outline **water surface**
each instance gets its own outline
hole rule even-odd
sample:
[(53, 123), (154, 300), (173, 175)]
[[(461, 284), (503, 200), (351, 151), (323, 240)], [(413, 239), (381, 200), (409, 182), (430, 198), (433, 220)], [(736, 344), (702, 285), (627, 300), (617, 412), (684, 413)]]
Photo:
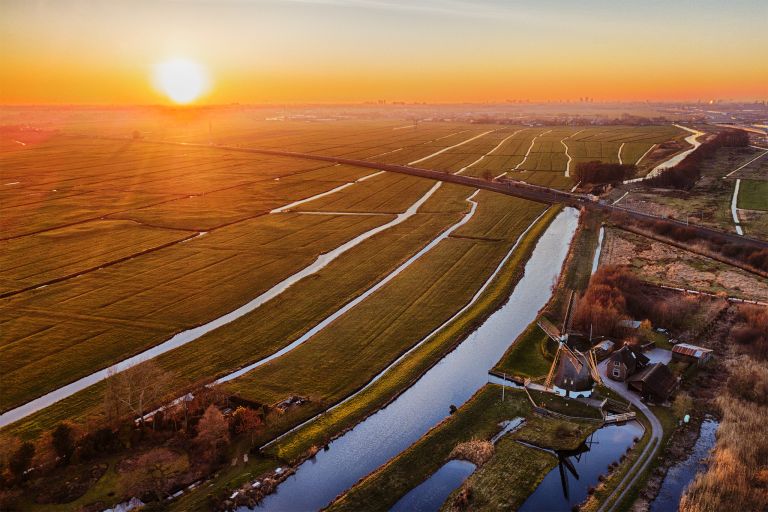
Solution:
[(677, 510), (681, 498), (685, 490), (697, 473), (706, 469), (705, 461), (716, 441), (716, 432), (719, 424), (714, 418), (708, 417), (701, 424), (699, 436), (691, 452), (688, 457), (671, 467), (666, 474), (658, 495), (651, 504), (650, 512), (665, 512), (671, 510)]
[(437, 512), (450, 494), (463, 483), (476, 468), (474, 464), (461, 460), (451, 460), (444, 465), (429, 478), (400, 499), (389, 511), (394, 512)]
[[(573, 506), (586, 500), (589, 486), (597, 486), (599, 475), (608, 473), (608, 466), (613, 462), (618, 462), (620, 457), (633, 442), (635, 437), (643, 436), (643, 427), (635, 421), (622, 425), (607, 425), (594, 432), (587, 440), (582, 453), (557, 451), (559, 462), (558, 466), (549, 472), (536, 489), (520, 508), (520, 512), (570, 512)], [(575, 474), (569, 469), (568, 464), (575, 470)]]
[(550, 296), (550, 285), (559, 274), (578, 221), (578, 212), (570, 207), (559, 214), (540, 238), (525, 268), (525, 273), (511, 294), (507, 303), (493, 314), (458, 346), (387, 407), (380, 410), (331, 443), (327, 451), (321, 451), (313, 458), (304, 463), (259, 505), (258, 509), (276, 511), (319, 510), (363, 477), (405, 449), (447, 416), (451, 405), (460, 406), (488, 381), (487, 371), (495, 364), (514, 340), (535, 318)]

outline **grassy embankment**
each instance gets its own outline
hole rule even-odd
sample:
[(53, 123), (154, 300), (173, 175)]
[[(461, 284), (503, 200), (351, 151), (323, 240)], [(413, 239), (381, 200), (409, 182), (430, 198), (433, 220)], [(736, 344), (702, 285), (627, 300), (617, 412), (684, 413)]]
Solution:
[[(584, 291), (590, 279), (592, 262), (597, 245), (600, 226), (596, 218), (590, 215), (582, 215), (560, 278), (550, 301), (544, 309), (542, 314), (560, 326), (564, 316), (571, 290)], [(517, 338), (493, 369), (496, 372), (512, 376), (535, 379), (545, 376), (549, 370), (557, 348), (555, 343), (533, 322)]]
[(493, 457), (466, 482), (473, 488), (473, 503), (479, 507), (501, 505), (508, 507), (518, 507), (556, 463), (555, 458), (534, 449), (517, 444), (512, 439), (522, 439), (544, 447), (559, 449), (575, 448), (595, 429), (595, 424), (566, 422), (549, 418), (533, 418), (529, 400), (522, 391), (508, 390), (505, 401), (501, 401), (501, 387), (487, 384), (454, 414), (435, 427), (409, 448), (364, 479), (330, 506), (329, 510), (387, 510), (419, 482), (423, 481), (443, 465), (456, 445), (474, 439), (488, 440), (500, 429), (498, 422), (520, 416), (533, 419), (513, 435), (500, 441)]

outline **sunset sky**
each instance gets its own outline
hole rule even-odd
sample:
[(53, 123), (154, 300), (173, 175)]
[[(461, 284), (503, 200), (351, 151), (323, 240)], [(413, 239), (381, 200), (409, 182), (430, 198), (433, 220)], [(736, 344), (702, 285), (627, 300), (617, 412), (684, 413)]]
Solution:
[(207, 71), (206, 88), (198, 103), (356, 102), (376, 99), (437, 102), (577, 99), (585, 95), (601, 100), (767, 99), (768, 1), (764, 0), (433, 0), (125, 0), (103, 1), (69, 0), (0, 0), (0, 103), (157, 104), (172, 101), (152, 80), (157, 63), (177, 58), (192, 61)]

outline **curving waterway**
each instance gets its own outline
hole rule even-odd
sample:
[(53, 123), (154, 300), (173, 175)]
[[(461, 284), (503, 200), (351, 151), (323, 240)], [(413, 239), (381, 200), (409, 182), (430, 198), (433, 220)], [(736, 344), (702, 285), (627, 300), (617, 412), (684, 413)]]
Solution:
[(319, 510), (363, 477), (405, 449), (448, 415), (450, 405), (461, 405), (489, 380), (487, 372), (505, 352), (512, 342), (534, 319), (551, 295), (550, 286), (560, 271), (578, 222), (578, 211), (568, 207), (556, 217), (537, 243), (525, 267), (525, 273), (513, 290), (507, 303), (491, 315), (454, 350), (428, 371), (412, 386), (386, 407), (380, 410), (331, 443), (326, 451), (321, 451), (313, 458), (305, 462), (258, 506), (258, 510), (282, 511)]
[[(701, 136), (705, 135), (705, 133), (694, 129), (691, 129), (681, 125), (675, 124), (674, 126), (689, 132), (693, 134), (685, 138), (686, 142), (692, 145), (692, 147), (675, 155), (663, 162), (659, 164), (644, 177), (636, 178), (623, 181), (624, 184), (640, 182), (657, 176), (662, 173), (667, 169), (675, 166), (679, 163), (695, 150), (702, 144), (698, 139)], [(638, 161), (646, 156), (644, 153)]]

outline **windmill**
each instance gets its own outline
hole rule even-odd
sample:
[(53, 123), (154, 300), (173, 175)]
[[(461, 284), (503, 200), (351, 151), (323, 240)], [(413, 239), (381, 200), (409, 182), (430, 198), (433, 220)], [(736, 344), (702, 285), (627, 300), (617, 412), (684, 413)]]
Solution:
[(602, 384), (602, 381), (597, 366), (596, 358), (592, 349), (585, 352), (570, 348), (567, 344), (567, 335), (561, 335), (553, 325), (546, 321), (539, 321), (538, 324), (547, 335), (559, 345), (545, 382), (545, 388), (552, 389), (554, 384), (559, 388), (568, 391), (588, 391), (594, 383)]

